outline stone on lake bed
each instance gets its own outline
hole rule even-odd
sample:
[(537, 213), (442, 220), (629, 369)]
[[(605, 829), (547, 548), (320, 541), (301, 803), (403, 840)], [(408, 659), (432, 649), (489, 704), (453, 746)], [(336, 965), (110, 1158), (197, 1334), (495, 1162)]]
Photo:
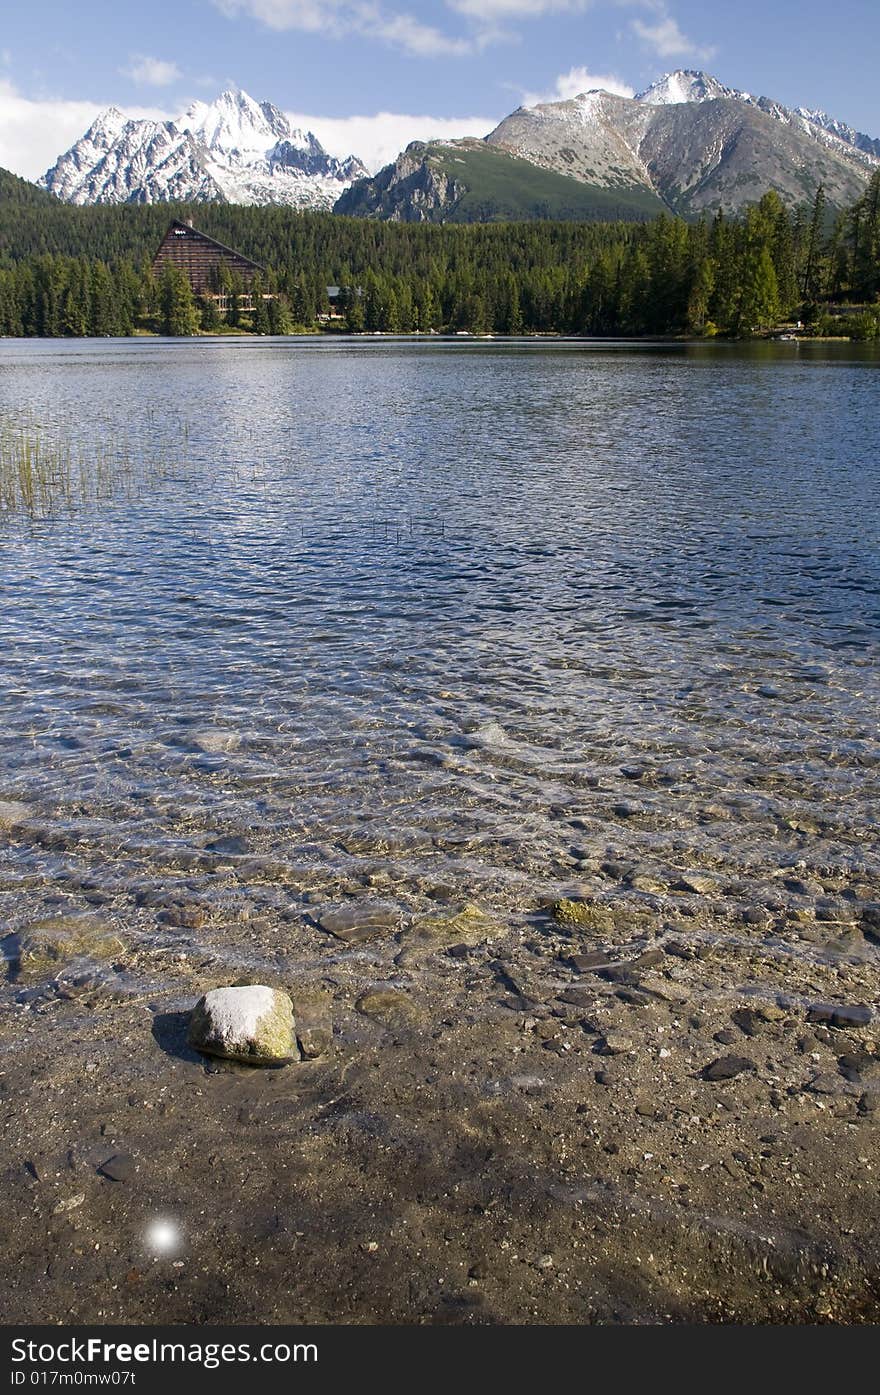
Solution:
[(873, 1015), (871, 1009), (865, 1004), (816, 1004), (807, 1011), (807, 1021), (811, 1023), (825, 1023), (839, 1028), (867, 1026), (872, 1020)]
[(564, 898), (555, 902), (552, 908), (553, 917), (560, 926), (603, 932), (613, 929), (614, 923), (613, 916), (609, 910), (591, 903)]
[(604, 1056), (614, 1056), (628, 1054), (634, 1050), (634, 1041), (619, 1030), (607, 1030), (597, 1044), (597, 1053)]
[(285, 992), (262, 985), (249, 985), (214, 989), (200, 999), (192, 1011), (188, 1039), (190, 1044), (200, 1052), (257, 1066), (279, 1064), (299, 1059), (292, 1002)]
[(595, 991), (584, 987), (574, 986), (565, 989), (557, 995), (557, 1000), (561, 1003), (579, 1008), (587, 1008), (593, 1005), (595, 998)]
[(757, 1071), (756, 1063), (748, 1058), (733, 1055), (729, 1055), (715, 1060), (705, 1067), (702, 1073), (705, 1080), (714, 1082), (730, 1080), (746, 1072), (752, 1073)]
[(194, 733), (192, 737), (192, 743), (199, 750), (207, 754), (224, 753), (234, 751), (239, 747), (241, 738), (237, 732), (214, 729), (206, 729)]
[(356, 1010), (365, 1016), (369, 1017), (386, 1026), (393, 1028), (406, 1026), (414, 1022), (419, 1014), (408, 994), (389, 986), (380, 986), (362, 994), (356, 1003)]
[(102, 961), (113, 960), (125, 952), (124, 944), (107, 923), (89, 914), (51, 917), (32, 923), (20, 932), (17, 950), (11, 951), (11, 956), (17, 964), (18, 977), (26, 984), (53, 978), (75, 960)]
[(250, 845), (246, 839), (240, 835), (229, 834), (216, 837), (205, 844), (205, 852), (226, 857), (233, 856), (238, 857), (248, 855), (251, 850)]
[(499, 922), (475, 905), (466, 903), (461, 909), (417, 918), (403, 937), (402, 942), (407, 952), (419, 954), (461, 945), (471, 948), (497, 937), (502, 929)]
[(344, 943), (357, 944), (374, 938), (384, 932), (397, 930), (400, 922), (400, 911), (394, 906), (365, 900), (362, 904), (356, 901), (339, 909), (322, 912), (317, 920), (321, 928)]
[(294, 1005), (296, 1035), (303, 1060), (313, 1060), (331, 1050), (333, 1042), (332, 996), (319, 986), (303, 984), (292, 989)]
[(117, 1153), (109, 1158), (97, 1169), (100, 1174), (109, 1179), (118, 1182), (130, 1180), (135, 1173), (137, 1166), (134, 1157), (127, 1153)]
[(590, 973), (609, 966), (614, 962), (609, 954), (602, 949), (581, 954), (575, 954), (568, 957), (566, 961), (577, 973)]
[(646, 873), (637, 873), (628, 878), (627, 885), (633, 890), (656, 895), (664, 894), (668, 889), (668, 884)]
[(718, 883), (712, 877), (699, 873), (686, 873), (679, 877), (673, 884), (673, 890), (702, 895), (712, 894), (718, 891)]
[(32, 816), (31, 811), (27, 805), (18, 801), (0, 800), (0, 831), (10, 831)]

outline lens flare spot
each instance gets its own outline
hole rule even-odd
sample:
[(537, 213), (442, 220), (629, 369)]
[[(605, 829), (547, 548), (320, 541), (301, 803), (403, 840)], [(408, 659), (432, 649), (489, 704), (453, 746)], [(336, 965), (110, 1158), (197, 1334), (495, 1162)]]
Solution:
[(169, 1218), (156, 1218), (149, 1225), (146, 1232), (146, 1241), (148, 1249), (156, 1256), (168, 1256), (176, 1253), (181, 1247), (183, 1238), (181, 1228), (178, 1223)]

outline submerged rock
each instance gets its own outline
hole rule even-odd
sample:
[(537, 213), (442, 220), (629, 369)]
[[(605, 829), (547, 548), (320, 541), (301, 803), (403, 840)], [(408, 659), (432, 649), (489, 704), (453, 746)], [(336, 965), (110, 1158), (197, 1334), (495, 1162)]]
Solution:
[(123, 942), (103, 921), (87, 916), (59, 916), (32, 923), (21, 932), (17, 948), (10, 950), (10, 957), (20, 979), (26, 983), (35, 983), (55, 977), (73, 962), (82, 959), (93, 961), (105, 961), (117, 958), (125, 949)]
[(205, 846), (205, 851), (219, 856), (230, 857), (246, 856), (251, 850), (249, 843), (245, 838), (239, 835), (224, 835), (209, 841)]
[(386, 1026), (393, 1028), (402, 1027), (414, 1022), (418, 1015), (416, 1008), (407, 994), (390, 986), (380, 986), (366, 992), (357, 1000), (356, 1010), (365, 1016), (369, 1017)]
[(614, 962), (609, 954), (603, 950), (598, 950), (569, 956), (566, 961), (576, 973), (590, 973), (609, 966)]
[(687, 892), (699, 895), (708, 895), (718, 891), (718, 883), (710, 876), (699, 873), (684, 873), (673, 885), (673, 890)]
[(838, 1028), (867, 1026), (872, 1020), (872, 1010), (865, 1004), (816, 1004), (807, 1011), (807, 1022), (812, 1023), (826, 1023)]
[(137, 1169), (135, 1158), (129, 1153), (117, 1153), (105, 1160), (97, 1169), (100, 1174), (113, 1181), (120, 1182), (131, 1180)]
[(498, 922), (475, 905), (467, 904), (459, 911), (418, 918), (402, 937), (403, 952), (397, 962), (405, 962), (411, 958), (417, 960), (421, 955), (455, 946), (465, 946), (470, 948), (496, 938), (502, 929)]
[(554, 903), (552, 910), (553, 917), (558, 924), (567, 928), (576, 928), (600, 932), (606, 932), (614, 928), (613, 915), (606, 909), (593, 904), (564, 898)]
[(367, 901), (355, 902), (340, 909), (324, 911), (317, 920), (322, 929), (346, 944), (357, 944), (376, 937), (382, 933), (396, 930), (400, 922), (400, 912), (395, 906)]
[(251, 985), (215, 989), (204, 995), (193, 1009), (189, 1031), (189, 1043), (201, 1052), (254, 1065), (277, 1064), (299, 1059), (292, 1003), (287, 993), (262, 985)]
[(302, 1056), (306, 1060), (313, 1060), (329, 1051), (333, 1042), (332, 998), (328, 992), (318, 987), (303, 986), (293, 989), (293, 996), (297, 1039)]
[(18, 801), (10, 801), (0, 800), (0, 831), (8, 831), (13, 829), (30, 817), (31, 812), (27, 805)]

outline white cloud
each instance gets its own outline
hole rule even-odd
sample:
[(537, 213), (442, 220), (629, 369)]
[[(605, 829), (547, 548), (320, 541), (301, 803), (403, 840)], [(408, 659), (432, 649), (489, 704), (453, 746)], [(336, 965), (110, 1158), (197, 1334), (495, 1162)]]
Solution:
[(703, 61), (708, 61), (715, 55), (715, 47), (698, 45), (682, 32), (675, 18), (669, 15), (661, 15), (653, 24), (637, 19), (631, 21), (630, 28), (644, 43), (648, 45), (662, 58), (690, 57)]
[(451, 139), (466, 136), (483, 136), (496, 126), (505, 112), (492, 116), (452, 118), (386, 112), (342, 118), (322, 117), (293, 112), (286, 112), (293, 126), (312, 131), (330, 153), (342, 158), (354, 152), (372, 172), (393, 161), (404, 147), (414, 140)]
[(572, 68), (566, 73), (558, 76), (552, 89), (543, 93), (525, 92), (522, 97), (523, 105), (531, 106), (543, 103), (567, 100), (585, 92), (596, 90), (602, 90), (629, 98), (634, 97), (634, 89), (614, 74), (596, 74), (582, 66)]
[(254, 18), (269, 28), (278, 31), (296, 30), (336, 38), (351, 34), (383, 40), (416, 56), (460, 56), (471, 52), (481, 45), (467, 38), (452, 37), (406, 13), (387, 11), (372, 0), (212, 0), (216, 7), (229, 17), (245, 14)]
[(547, 13), (581, 11), (590, 7), (592, 0), (446, 0), (448, 7), (470, 18), (487, 23), (492, 23), (500, 19), (515, 17), (522, 18), (535, 18)]
[[(10, 82), (0, 79), (0, 166), (30, 179), (37, 179), (80, 137), (105, 106), (89, 101), (54, 100), (36, 101), (21, 96)], [(167, 119), (169, 113), (141, 107), (124, 109), (127, 116)]]
[(176, 63), (144, 55), (132, 55), (130, 66), (119, 70), (123, 75), (140, 84), (160, 87), (170, 85), (182, 77), (181, 71)]
[(433, 27), (424, 25), (409, 14), (397, 14), (385, 15), (369, 6), (369, 14), (360, 18), (363, 28), (358, 31), (366, 36), (380, 38), (416, 56), (428, 57), (441, 55), (462, 56), (472, 51), (474, 46), (468, 39), (448, 37)]

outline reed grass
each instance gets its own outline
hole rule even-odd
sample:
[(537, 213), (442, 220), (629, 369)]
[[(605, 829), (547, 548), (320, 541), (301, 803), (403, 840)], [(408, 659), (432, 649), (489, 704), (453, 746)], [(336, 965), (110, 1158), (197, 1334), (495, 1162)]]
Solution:
[(17, 416), (0, 414), (0, 513), (42, 518), (65, 512), (87, 511), (104, 501), (135, 496), (164, 477), (164, 467), (140, 448), (132, 452), (129, 443), (102, 426), (93, 439), (77, 439), (65, 435), (54, 425), (42, 423), (31, 415)]

